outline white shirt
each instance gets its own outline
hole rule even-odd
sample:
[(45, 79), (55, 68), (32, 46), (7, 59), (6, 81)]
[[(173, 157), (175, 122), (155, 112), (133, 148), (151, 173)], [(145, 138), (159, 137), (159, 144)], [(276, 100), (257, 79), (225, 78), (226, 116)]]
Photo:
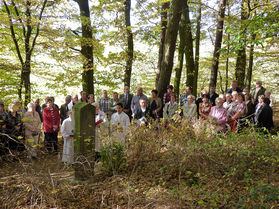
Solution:
[(117, 114), (119, 113), (117, 112), (113, 114), (111, 118), (111, 124), (117, 127), (119, 127), (123, 128), (124, 132), (126, 129), (126, 132), (130, 124), (130, 120), (128, 115), (127, 114), (123, 112), (121, 114)]
[(107, 122), (105, 120), (105, 113), (103, 111), (99, 110), (98, 115), (96, 113), (96, 116), (95, 121), (98, 122), (99, 120), (103, 120), (103, 122)]
[(73, 104), (72, 100), (67, 106), (68, 106), (68, 110), (72, 110)]
[(64, 139), (65, 138), (69, 136), (74, 134), (73, 133), (72, 121), (70, 117), (66, 119), (65, 119), (62, 124), (61, 129), (61, 133)]

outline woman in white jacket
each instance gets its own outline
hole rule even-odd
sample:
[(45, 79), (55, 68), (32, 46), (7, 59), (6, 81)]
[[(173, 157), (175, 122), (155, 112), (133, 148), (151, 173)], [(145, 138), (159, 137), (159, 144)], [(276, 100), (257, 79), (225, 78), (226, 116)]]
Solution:
[(195, 103), (194, 102), (194, 97), (191, 95), (190, 94), (187, 98), (187, 103), (184, 104), (183, 115), (185, 119), (190, 120), (194, 120), (196, 117), (197, 111), (197, 107)]

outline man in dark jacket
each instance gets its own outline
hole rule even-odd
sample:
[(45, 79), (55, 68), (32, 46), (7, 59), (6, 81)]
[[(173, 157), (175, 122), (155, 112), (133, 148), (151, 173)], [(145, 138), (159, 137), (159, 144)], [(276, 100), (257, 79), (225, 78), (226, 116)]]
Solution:
[(212, 104), (212, 106), (215, 106), (215, 101), (217, 97), (218, 99), (219, 95), (215, 92), (216, 88), (213, 86), (211, 87), (210, 88), (210, 99), (209, 99)]
[(130, 87), (126, 86), (124, 88), (124, 93), (120, 95), (120, 98), (123, 102), (124, 103), (123, 108), (123, 112), (125, 112), (129, 117), (131, 121), (132, 115), (131, 107), (131, 103), (133, 96), (133, 95), (129, 93), (129, 88)]
[(68, 105), (71, 101), (72, 99), (71, 95), (67, 95), (65, 99), (65, 104), (61, 105), (60, 111), (61, 125), (65, 119), (68, 118), (68, 112), (69, 110)]
[(147, 105), (147, 101), (144, 99), (140, 99), (139, 104), (140, 102), (140, 108), (136, 109), (134, 116), (134, 120), (137, 120), (137, 123), (141, 125), (146, 124), (144, 125), (148, 125), (148, 119), (150, 116), (150, 111)]

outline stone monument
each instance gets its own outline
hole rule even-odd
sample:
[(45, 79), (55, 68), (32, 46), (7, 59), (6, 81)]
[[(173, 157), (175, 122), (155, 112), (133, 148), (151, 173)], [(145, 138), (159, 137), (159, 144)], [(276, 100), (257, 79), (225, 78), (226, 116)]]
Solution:
[(75, 180), (85, 180), (93, 176), (94, 174), (95, 147), (95, 108), (93, 105), (81, 102), (80, 102), (73, 106), (73, 112), (72, 121), (74, 133), (74, 158)]

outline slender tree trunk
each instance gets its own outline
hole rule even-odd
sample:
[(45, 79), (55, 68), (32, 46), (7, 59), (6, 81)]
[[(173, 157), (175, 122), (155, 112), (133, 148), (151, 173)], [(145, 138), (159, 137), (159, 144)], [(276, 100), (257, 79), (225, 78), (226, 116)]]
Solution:
[(225, 67), (226, 71), (225, 80), (226, 78), (225, 85), (225, 92), (227, 92), (228, 88), (228, 83), (229, 77), (228, 79), (229, 65), (229, 61), (230, 47), (229, 40), (230, 42), (230, 34), (228, 34), (228, 41), (227, 48), (227, 52), (226, 57), (227, 55), (226, 60), (226, 65)]
[(164, 47), (165, 38), (166, 34), (167, 22), (169, 5), (170, 5), (168, 1), (167, 3), (163, 3), (162, 7), (161, 8), (161, 25), (160, 40), (159, 53), (157, 69), (156, 75), (156, 79), (155, 84), (157, 90), (158, 88), (158, 84), (160, 76), (161, 68), (161, 64), (163, 59)]
[[(26, 26), (17, 7), (17, 6), (13, 0), (11, 2), (12, 7), (9, 8), (5, 0), (3, 0), (4, 5), (9, 18), (11, 36), (13, 40), (18, 58), (21, 64), (21, 73), (20, 77), (21, 77), (20, 85), (18, 90), (18, 94), (20, 101), (22, 98), (23, 86), (25, 91), (25, 97), (24, 106), (26, 107), (29, 102), (30, 102), (31, 98), (31, 85), (30, 81), (31, 67), (31, 61), (32, 53), (36, 44), (36, 41), (40, 31), (40, 24), (42, 19), (42, 15), (47, 4), (47, 0), (42, 1), (42, 7), (40, 8), (40, 12), (38, 18), (36, 22), (32, 22), (31, 15), (31, 7), (34, 2), (30, 0), (26, 0), (25, 14), (26, 16)], [(16, 32), (14, 28), (15, 22), (17, 21), (19, 22), (15, 23), (22, 27), (22, 37), (24, 37), (24, 52), (20, 49), (18, 40)], [(14, 10), (11, 12), (10, 8)], [(32, 34), (33, 30), (36, 32)], [(31, 40), (33, 34), (33, 40)], [(23, 52), (25, 56), (23, 56), (22, 56)], [(12, 15), (14, 15), (14, 19)]]
[(256, 33), (253, 33), (252, 35), (252, 39), (251, 44), (249, 56), (249, 65), (247, 73), (246, 84), (246, 85), (250, 92), (251, 88), (252, 75), (253, 69), (253, 64), (254, 48), (254, 42), (256, 38)]
[(216, 87), (218, 73), (218, 69), (220, 53), (221, 46), (222, 42), (223, 32), (223, 28), (225, 12), (226, 4), (226, 0), (220, 0), (219, 6), (218, 19), (216, 31), (216, 36), (214, 49), (213, 56), (212, 66), (211, 70), (210, 83), (210, 87)]
[(126, 0), (125, 3), (125, 19), (127, 38), (127, 52), (126, 65), (124, 77), (124, 86), (126, 86), (130, 87), (131, 75), (132, 71), (133, 57), (134, 46), (133, 41), (133, 34), (131, 28), (130, 16), (131, 4), (131, 0)]
[(183, 21), (183, 16), (180, 22), (179, 33), (180, 40), (178, 52), (178, 63), (176, 68), (175, 69), (175, 75), (174, 88), (174, 92), (176, 92), (178, 96), (179, 94), (180, 86), (182, 70), (183, 68), (184, 57), (186, 41), (186, 29), (185, 31), (186, 25), (186, 21)]
[(92, 34), (92, 30), (90, 17), (89, 4), (88, 0), (75, 0), (78, 4), (80, 9), (80, 13), (82, 29), (81, 48), (81, 53), (83, 57), (83, 67), (82, 80), (82, 84), (83, 90), (87, 92), (87, 94), (94, 94), (93, 67), (93, 55)]
[[(238, 87), (242, 89), (243, 87), (244, 89), (245, 82), (244, 84), (245, 79), (246, 61), (246, 37), (247, 27), (244, 25), (246, 20), (248, 19), (248, 15), (247, 11), (246, 0), (242, 0), (241, 7), (241, 29), (240, 27), (242, 38), (239, 43), (241, 46), (237, 53), (236, 67), (235, 72), (235, 76), (238, 83)], [(244, 27), (244, 28), (242, 27), (243, 25)]]
[[(225, 92), (227, 92), (228, 88), (228, 82), (229, 78), (228, 74), (229, 70), (229, 63), (230, 47), (230, 31), (228, 34), (227, 49), (226, 59), (226, 63), (225, 70), (226, 68), (225, 83)], [(230, 7), (229, 3), (227, 4), (228, 10), (228, 17), (230, 17)]]
[(161, 64), (161, 68), (160, 77), (158, 83), (158, 96), (163, 99), (163, 94), (165, 93), (167, 89), (167, 85), (169, 85), (171, 77), (173, 64), (174, 52), (175, 52), (177, 36), (179, 28), (179, 21), (180, 23), (182, 9), (185, 2), (184, 0), (173, 0), (172, 3), (171, 10), (171, 14), (168, 23), (167, 27), (165, 40), (164, 45), (164, 53), (163, 59)]
[(196, 30), (195, 47), (195, 65), (194, 63), (195, 67), (194, 76), (193, 91), (192, 91), (194, 96), (197, 96), (198, 79), (199, 69), (199, 64), (200, 40), (201, 21), (201, 0), (199, 0), (198, 3), (198, 7), (197, 24)]
[(187, 77), (186, 81), (186, 85), (191, 87), (192, 89), (194, 85), (194, 74), (195, 68), (193, 48), (193, 41), (192, 34), (191, 23), (189, 15), (189, 9), (187, 1), (185, 1), (185, 5), (184, 8), (185, 8), (182, 14), (182, 20), (180, 21), (185, 21), (186, 23), (185, 32), (186, 30), (186, 35), (185, 39), (186, 43), (185, 48), (186, 68), (186, 73)]

